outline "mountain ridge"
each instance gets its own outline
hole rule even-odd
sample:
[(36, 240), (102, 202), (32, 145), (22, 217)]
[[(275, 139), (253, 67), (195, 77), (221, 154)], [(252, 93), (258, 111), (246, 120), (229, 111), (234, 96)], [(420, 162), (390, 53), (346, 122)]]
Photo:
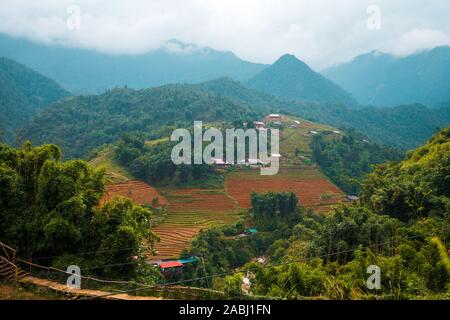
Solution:
[(450, 68), (450, 46), (440, 46), (402, 57), (380, 52), (372, 52), (360, 55), (346, 63), (323, 70), (323, 74), (351, 93), (363, 104), (369, 105), (390, 107), (398, 105), (418, 103), (433, 107), (445, 105), (450, 105), (450, 76), (448, 72)]
[(352, 96), (333, 82), (322, 75), (312, 70), (308, 65), (291, 54), (285, 54), (274, 63), (246, 82), (249, 87), (280, 97), (292, 100), (311, 102), (330, 103), (338, 103), (353, 107), (357, 107), (358, 103)]
[(66, 89), (76, 94), (97, 94), (109, 89), (128, 86), (138, 89), (153, 87), (174, 83), (196, 83), (214, 79), (223, 76), (228, 76), (238, 80), (246, 80), (262, 70), (266, 65), (246, 61), (239, 58), (230, 51), (220, 51), (181, 42), (173, 39), (167, 42), (163, 48), (143, 54), (109, 54), (86, 49), (66, 47), (59, 45), (48, 45), (21, 38), (15, 38), (0, 33), (0, 56), (11, 58), (34, 69), (58, 82)]

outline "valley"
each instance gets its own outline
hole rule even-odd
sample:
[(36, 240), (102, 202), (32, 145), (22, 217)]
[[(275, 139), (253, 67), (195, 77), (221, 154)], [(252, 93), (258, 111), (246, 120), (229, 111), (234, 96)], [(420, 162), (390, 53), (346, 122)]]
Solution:
[[(283, 155), (279, 172), (273, 176), (262, 176), (259, 169), (239, 166), (223, 169), (217, 169), (220, 178), (213, 183), (199, 181), (187, 186), (171, 181), (166, 181), (151, 186), (141, 181), (132, 180), (129, 172), (114, 161), (114, 154), (108, 151), (111, 147), (106, 148), (98, 153), (98, 157), (91, 160), (90, 164), (106, 170), (106, 176), (110, 183), (106, 187), (106, 193), (101, 201), (113, 200), (114, 196), (122, 196), (130, 199), (139, 204), (155, 207), (164, 207), (165, 211), (162, 219), (158, 217), (158, 224), (152, 229), (161, 239), (155, 245), (155, 255), (148, 258), (152, 260), (177, 259), (183, 250), (189, 249), (190, 242), (204, 229), (236, 223), (246, 210), (251, 207), (250, 196), (252, 192), (277, 192), (282, 191), (295, 192), (301, 205), (325, 214), (335, 205), (343, 201), (344, 195), (342, 191), (326, 178), (318, 166), (312, 162), (310, 144), (314, 133), (326, 131), (339, 135), (342, 134), (331, 126), (315, 123), (301, 118), (282, 115), (281, 119), (282, 127), (280, 134), (280, 150)], [(162, 139), (146, 142), (147, 147), (159, 143)], [(109, 178), (122, 176), (122, 182)], [(151, 200), (156, 197), (160, 200), (152, 205)]]

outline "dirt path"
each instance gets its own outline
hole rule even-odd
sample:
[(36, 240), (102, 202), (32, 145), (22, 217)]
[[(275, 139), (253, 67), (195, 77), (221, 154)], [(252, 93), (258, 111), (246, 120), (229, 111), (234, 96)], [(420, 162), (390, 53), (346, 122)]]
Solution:
[(36, 278), (31, 276), (27, 276), (19, 280), (19, 282), (24, 284), (28, 284), (45, 287), (57, 292), (71, 295), (75, 298), (86, 297), (98, 298), (110, 300), (164, 300), (160, 297), (144, 296), (132, 296), (127, 294), (123, 294), (107, 295), (111, 293), (109, 292), (97, 290), (81, 289), (70, 289), (65, 285), (55, 282), (49, 280)]

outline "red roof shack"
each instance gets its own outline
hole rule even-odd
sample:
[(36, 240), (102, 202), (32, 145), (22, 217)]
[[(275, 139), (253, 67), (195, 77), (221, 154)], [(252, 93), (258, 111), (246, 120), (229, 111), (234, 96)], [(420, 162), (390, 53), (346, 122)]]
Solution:
[(173, 268), (183, 267), (183, 264), (181, 262), (177, 261), (168, 261), (166, 262), (162, 262), (160, 265), (161, 270)]

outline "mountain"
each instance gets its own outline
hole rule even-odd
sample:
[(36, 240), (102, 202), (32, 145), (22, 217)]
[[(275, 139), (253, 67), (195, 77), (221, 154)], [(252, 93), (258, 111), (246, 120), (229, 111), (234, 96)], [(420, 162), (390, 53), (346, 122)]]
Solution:
[(436, 47), (436, 48), (404, 57), (397, 57), (376, 51), (359, 56), (350, 62), (326, 69), (323, 74), (351, 93), (360, 103), (378, 106), (394, 106), (404, 104), (419, 103), (432, 107), (450, 105), (450, 89), (450, 47)]
[(196, 83), (226, 76), (239, 80), (246, 80), (253, 76), (266, 67), (265, 65), (252, 63), (241, 60), (231, 52), (214, 50), (180, 42), (175, 40), (169, 41), (164, 48), (144, 54), (128, 55), (122, 54), (113, 55), (85, 49), (73, 48), (55, 45), (51, 46), (37, 43), (28, 40), (14, 38), (0, 34), (0, 56), (10, 57), (21, 63), (26, 65), (53, 79), (72, 92), (78, 94), (85, 94), (100, 93), (107, 89), (126, 86), (138, 89), (153, 87), (173, 83)]
[(173, 129), (183, 127), (192, 127), (194, 119), (207, 122), (216, 121), (231, 121), (257, 118), (262, 115), (254, 112), (247, 107), (236, 103), (226, 98), (204, 90), (193, 85), (167, 85), (161, 87), (141, 90), (127, 89), (117, 89), (109, 90), (100, 95), (77, 96), (61, 100), (41, 112), (30, 123), (23, 132), (22, 136), (34, 144), (55, 143), (61, 146), (64, 156), (69, 158), (86, 156), (93, 149), (104, 144), (115, 142), (125, 133), (137, 133), (156, 136), (163, 131), (170, 134)]
[(227, 78), (218, 79), (199, 84), (201, 88), (214, 92), (241, 105), (245, 105), (255, 111), (262, 112), (273, 112), (290, 113), (317, 122), (342, 127), (352, 127), (365, 134), (375, 141), (406, 150), (416, 147), (423, 143), (440, 128), (448, 126), (450, 122), (450, 107), (433, 109), (418, 104), (410, 105), (403, 105), (390, 108), (361, 107), (356, 109), (333, 103), (301, 102), (273, 96), (248, 87), (237, 81)]
[(2, 131), (4, 141), (10, 143), (15, 142), (16, 131), (27, 123), (29, 119), (42, 109), (42, 108), (63, 97), (70, 94), (63, 89), (54, 81), (12, 60), (4, 58), (0, 58), (0, 128)]
[(238, 81), (225, 77), (197, 84), (197, 86), (205, 90), (210, 91), (227, 98), (237, 103), (248, 106), (255, 110), (267, 112), (277, 112), (283, 109), (284, 106), (289, 102), (271, 95), (248, 87)]
[(303, 101), (311, 101), (323, 103), (330, 103), (341, 104), (349, 106), (357, 106), (358, 104), (354, 98), (337, 85), (311, 69), (309, 66), (292, 55), (286, 54), (280, 58), (272, 65), (268, 67), (246, 82), (249, 87), (277, 96), (289, 99)]
[(450, 108), (430, 109), (421, 105), (406, 105), (393, 108), (382, 108), (368, 107), (353, 109), (340, 104), (332, 104), (295, 101), (273, 96), (248, 87), (237, 81), (226, 77), (194, 85), (168, 85), (156, 88), (139, 90), (127, 89), (112, 89), (100, 95), (93, 95), (72, 97), (58, 101), (38, 114), (30, 123), (21, 134), (22, 139), (30, 139), (34, 144), (53, 143), (60, 144), (66, 157), (81, 157), (87, 155), (92, 149), (104, 144), (114, 142), (126, 132), (140, 132), (157, 137), (161, 130), (171, 130), (176, 127), (191, 126), (194, 120), (213, 121), (230, 121), (246, 119), (257, 119), (269, 112), (290, 113), (313, 121), (341, 127), (353, 127), (375, 141), (404, 149), (415, 148), (426, 140), (440, 128), (450, 125)]

